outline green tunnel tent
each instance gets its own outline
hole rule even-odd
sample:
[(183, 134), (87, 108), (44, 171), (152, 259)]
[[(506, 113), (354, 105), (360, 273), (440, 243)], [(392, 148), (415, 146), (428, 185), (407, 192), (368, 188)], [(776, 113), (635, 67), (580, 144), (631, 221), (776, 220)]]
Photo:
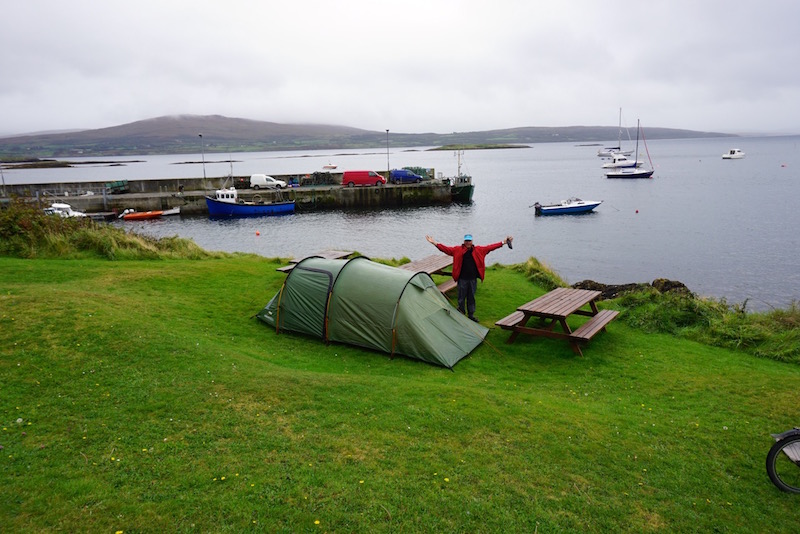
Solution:
[(450, 368), (480, 344), (488, 333), (487, 328), (470, 320), (453, 308), (427, 273), (417, 273), (373, 262), (363, 256), (343, 261), (310, 256), (302, 260), (289, 272), (281, 289), (256, 317), (276, 328), (277, 332), (288, 331), (318, 336), (328, 342), (339, 342), (405, 356)]

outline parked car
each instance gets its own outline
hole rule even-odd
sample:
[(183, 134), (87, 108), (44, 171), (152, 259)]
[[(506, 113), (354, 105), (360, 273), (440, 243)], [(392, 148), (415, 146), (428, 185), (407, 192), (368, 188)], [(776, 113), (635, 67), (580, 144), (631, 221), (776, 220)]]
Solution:
[(342, 181), (342, 186), (352, 187), (357, 186), (365, 186), (374, 185), (379, 186), (386, 183), (386, 179), (381, 175), (374, 171), (358, 170), (348, 171), (343, 172)]
[(420, 183), (423, 179), (423, 177), (409, 170), (405, 169), (394, 169), (390, 171), (390, 181), (395, 184), (400, 183)]
[(275, 188), (280, 189), (287, 186), (286, 182), (282, 180), (278, 180), (270, 176), (263, 174), (253, 174), (250, 178), (250, 187), (254, 189), (267, 188)]

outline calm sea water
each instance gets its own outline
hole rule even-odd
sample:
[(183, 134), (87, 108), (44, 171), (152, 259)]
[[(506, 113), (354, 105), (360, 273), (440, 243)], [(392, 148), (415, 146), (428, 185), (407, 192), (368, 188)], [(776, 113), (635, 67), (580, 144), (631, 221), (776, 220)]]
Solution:
[[(302, 257), (330, 247), (355, 250), (372, 257), (416, 259), (436, 251), (425, 239), (426, 233), (445, 243), (459, 243), (465, 233), (472, 233), (477, 243), (490, 243), (514, 235), (514, 250), (503, 248), (490, 254), (489, 263), (515, 264), (535, 255), (572, 283), (587, 279), (605, 283), (649, 282), (660, 277), (683, 281), (694, 293), (740, 302), (749, 299), (748, 309), (783, 307), (800, 298), (799, 192), (800, 136), (786, 137), (650, 141), (646, 144), (656, 171), (652, 180), (606, 180), (594, 146), (578, 146), (573, 143), (540, 144), (528, 149), (469, 151), (464, 156), (462, 171), (472, 175), (476, 188), (473, 204), (377, 211), (298, 213), (286, 217), (213, 221), (201, 216), (123, 224), (128, 228), (158, 237), (176, 235), (192, 239), (207, 250), (252, 252), (265, 256)], [(201, 163), (202, 154), (191, 156), (146, 156), (121, 159), (146, 161), (117, 167), (102, 166), (51, 170), (5, 171), (6, 183), (40, 183), (155, 178), (195, 177), (203, 174)], [(346, 168), (387, 169), (386, 149), (369, 150), (231, 154), (233, 173), (240, 176), (258, 172), (281, 174), (313, 172), (329, 162)], [(391, 168), (413, 165), (433, 167), (447, 175), (455, 174), (457, 164), (454, 153), (392, 148), (388, 151)], [(580, 216), (534, 217), (533, 202), (550, 203), (572, 196), (604, 202), (594, 213)], [(207, 176), (224, 176), (230, 173), (229, 155), (205, 154)], [(748, 154), (741, 160), (721, 160), (721, 154), (736, 146)]]

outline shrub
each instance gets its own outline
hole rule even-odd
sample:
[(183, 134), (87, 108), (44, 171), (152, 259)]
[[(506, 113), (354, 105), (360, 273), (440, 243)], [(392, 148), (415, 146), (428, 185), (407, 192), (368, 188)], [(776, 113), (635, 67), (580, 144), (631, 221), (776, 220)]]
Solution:
[(0, 210), (0, 255), (24, 258), (72, 258), (99, 257), (111, 260), (134, 259), (159, 259), (176, 258), (196, 259), (228, 256), (222, 253), (211, 253), (203, 250), (190, 240), (176, 237), (158, 239), (133, 233), (104, 223), (98, 223), (88, 218), (64, 218), (53, 215), (46, 215), (41, 209), (16, 199), (4, 210)]

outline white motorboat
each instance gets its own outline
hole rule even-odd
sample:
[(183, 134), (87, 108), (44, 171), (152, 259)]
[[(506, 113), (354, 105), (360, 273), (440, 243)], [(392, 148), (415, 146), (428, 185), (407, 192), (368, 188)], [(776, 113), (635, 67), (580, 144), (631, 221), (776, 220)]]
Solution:
[(642, 166), (643, 162), (639, 160), (634, 159), (630, 159), (626, 156), (622, 154), (616, 154), (612, 156), (612, 161), (609, 163), (602, 164), (602, 168), (610, 169), (631, 168), (637, 168)]
[(722, 155), (722, 159), (741, 159), (745, 157), (745, 153), (741, 149), (735, 148), (734, 149), (730, 149), (728, 153)]
[(46, 214), (58, 215), (64, 218), (73, 217), (86, 217), (87, 215), (82, 212), (74, 210), (72, 208), (69, 204), (63, 203), (52, 203), (50, 207), (44, 209)]
[(598, 149), (597, 156), (603, 158), (611, 158), (616, 155), (622, 155), (629, 156), (633, 154), (633, 150), (626, 150), (624, 151), (618, 146), (614, 147), (605, 147), (601, 149)]

